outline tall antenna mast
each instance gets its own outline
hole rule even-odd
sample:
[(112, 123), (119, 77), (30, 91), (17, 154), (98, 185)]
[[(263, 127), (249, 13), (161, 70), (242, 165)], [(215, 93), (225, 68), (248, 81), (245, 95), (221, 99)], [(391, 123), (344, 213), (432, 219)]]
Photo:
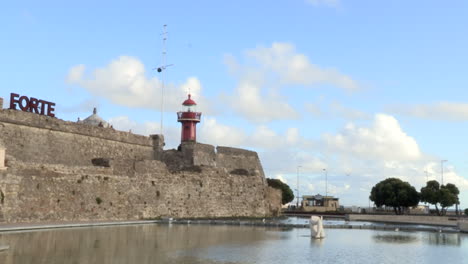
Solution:
[(162, 54), (162, 62), (161, 66), (153, 69), (153, 70), (157, 69), (157, 72), (161, 73), (161, 81), (162, 85), (161, 90), (161, 100), (160, 104), (161, 108), (161, 119), (160, 117), (161, 122), (160, 126), (160, 130), (161, 136), (163, 133), (163, 124), (164, 104), (164, 98), (165, 78), (165, 73), (164, 73), (167, 67), (172, 66), (174, 64), (166, 65), (166, 57), (167, 53), (166, 50), (167, 30), (166, 31), (167, 26), (165, 23), (163, 26), (162, 41), (163, 39)]
[(162, 84), (161, 91), (161, 117), (160, 134), (163, 135), (163, 124), (164, 104), (164, 98), (165, 74), (163, 70), (165, 70), (166, 64), (166, 57), (167, 53), (166, 50), (167, 30), (166, 31), (167, 26), (165, 23), (163, 26), (163, 30), (162, 37), (163, 35), (162, 58), (162, 64), (163, 69), (161, 69), (162, 74), (161, 75)]

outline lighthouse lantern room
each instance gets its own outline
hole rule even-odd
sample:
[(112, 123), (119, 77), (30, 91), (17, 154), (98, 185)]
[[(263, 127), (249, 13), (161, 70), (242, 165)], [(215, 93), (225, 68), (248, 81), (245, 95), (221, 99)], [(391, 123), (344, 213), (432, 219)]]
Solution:
[(191, 99), (191, 95), (188, 93), (188, 98), (181, 104), (184, 106), (184, 110), (177, 113), (178, 117), (178, 122), (181, 122), (182, 127), (181, 130), (181, 142), (192, 141), (196, 142), (196, 125), (200, 120), (202, 112), (196, 112), (196, 105), (197, 105), (195, 101)]

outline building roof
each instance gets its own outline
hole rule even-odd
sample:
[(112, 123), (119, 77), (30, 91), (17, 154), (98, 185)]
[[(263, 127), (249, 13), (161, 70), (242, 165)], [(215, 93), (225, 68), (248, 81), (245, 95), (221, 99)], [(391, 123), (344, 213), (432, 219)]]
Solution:
[(191, 94), (188, 94), (188, 99), (185, 100), (182, 105), (186, 106), (190, 106), (197, 105), (195, 101), (191, 99)]
[(321, 199), (330, 200), (338, 200), (339, 198), (331, 196), (325, 196), (318, 194), (316, 195), (303, 195), (303, 199), (311, 198), (315, 200), (323, 200)]
[(96, 126), (109, 127), (109, 124), (103, 119), (99, 116), (97, 114), (97, 110), (95, 107), (93, 110), (93, 114), (85, 119), (81, 121), (77, 121), (80, 123)]

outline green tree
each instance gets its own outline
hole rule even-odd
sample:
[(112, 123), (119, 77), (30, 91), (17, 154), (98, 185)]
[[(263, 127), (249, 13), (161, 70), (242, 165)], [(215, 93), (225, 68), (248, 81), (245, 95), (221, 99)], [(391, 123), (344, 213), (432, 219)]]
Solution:
[(293, 191), (291, 190), (289, 186), (278, 179), (271, 179), (267, 178), (267, 180), (268, 186), (281, 190), (282, 194), (282, 204), (285, 204), (290, 202), (293, 201), (294, 197)]
[(468, 209), (467, 207), (464, 211), (465, 215), (467, 215), (468, 217)]
[(439, 195), (440, 186), (438, 182), (434, 180), (427, 182), (425, 187), (422, 187), (420, 193), (422, 202), (426, 202), (435, 206), (437, 214), (441, 216), (441, 214), (438, 208), (438, 204), (440, 200)]
[[(457, 206), (456, 209), (458, 214), (458, 209), (459, 199), (458, 195), (460, 190), (453, 184), (449, 183), (445, 185), (440, 186), (438, 182), (434, 180), (427, 182), (425, 187), (421, 187), (421, 201), (426, 202), (435, 206), (438, 215), (445, 215), (448, 207), (455, 205)], [(440, 205), (440, 210), (438, 209)]]
[(419, 194), (414, 187), (409, 184), (408, 182), (404, 182), (399, 179), (395, 178), (388, 178), (378, 183), (372, 188), (370, 196), (370, 200), (374, 202), (377, 207), (386, 206), (393, 207), (395, 214), (402, 214), (405, 209), (412, 206), (416, 206), (419, 202)]
[(458, 215), (459, 213), (458, 206), (460, 203), (459, 198), (458, 196), (460, 192), (458, 188), (453, 184), (449, 183), (445, 185), (445, 188), (449, 190), (455, 197), (454, 197), (456, 209), (456, 214)]

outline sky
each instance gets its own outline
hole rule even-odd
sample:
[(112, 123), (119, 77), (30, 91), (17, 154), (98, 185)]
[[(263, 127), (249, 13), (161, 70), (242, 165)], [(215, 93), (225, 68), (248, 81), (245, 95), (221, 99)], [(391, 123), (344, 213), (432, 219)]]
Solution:
[[(396, 177), (408, 182), (418, 190), (429, 180), (437, 180), (456, 184), (460, 189), (461, 208), (468, 208), (468, 158), (466, 144), (468, 113), (467, 90), (468, 2), (460, 0), (446, 1), (425, 0), (403, 1), (348, 0), (228, 1), (47, 1), (2, 0), (0, 4), (0, 56), (0, 94), (7, 102), (11, 92), (55, 102), (57, 118), (72, 121), (89, 116), (97, 106), (99, 115), (120, 130), (146, 135), (164, 133), (167, 149), (176, 148), (180, 142), (180, 127), (175, 112), (182, 110), (182, 103), (190, 92), (203, 115), (197, 130), (197, 141), (207, 144), (245, 148), (258, 152), (267, 178), (279, 178), (301, 195), (326, 194), (339, 197), (341, 205), (369, 206), (369, 191), (378, 182), (390, 177)], [(163, 25), (167, 25), (166, 64), (163, 64)], [(153, 69), (164, 65), (170, 65), (161, 74)], [(163, 113), (161, 130), (161, 108)]]

